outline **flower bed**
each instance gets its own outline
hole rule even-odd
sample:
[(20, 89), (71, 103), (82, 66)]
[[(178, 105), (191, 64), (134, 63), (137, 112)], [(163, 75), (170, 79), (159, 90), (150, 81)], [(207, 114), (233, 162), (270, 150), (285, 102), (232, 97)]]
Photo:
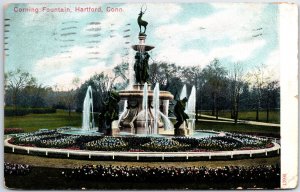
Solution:
[(67, 136), (57, 137), (59, 138), (54, 137), (49, 139), (50, 138), (46, 138), (41, 140), (40, 141), (37, 146), (42, 147), (59, 148), (64, 148), (72, 146), (76, 144), (76, 139), (80, 137), (81, 136), (73, 135), (65, 135)]
[(200, 149), (212, 151), (226, 151), (240, 148), (242, 145), (240, 142), (236, 141), (229, 137), (223, 136), (224, 137), (218, 136), (214, 137), (204, 138), (200, 139), (200, 141), (198, 147)]
[(168, 151), (184, 151), (189, 149), (190, 147), (191, 146), (168, 138), (151, 138), (151, 141), (148, 143), (142, 145), (141, 148), (142, 149), (146, 151), (157, 151), (161, 152)]
[(189, 151), (193, 152), (216, 151), (249, 150), (273, 147), (274, 146), (270, 140), (269, 140), (247, 135), (232, 133), (227, 133), (223, 136), (216, 136), (204, 138), (182, 137), (121, 137), (99, 136), (68, 135), (66, 134), (60, 133), (56, 130), (44, 130), (31, 133), (26, 133), (13, 137), (9, 142), (13, 144), (25, 146), (32, 146), (50, 148), (64, 148), (78, 150), (112, 151), (151, 152), (172, 152)]
[(217, 183), (224, 182), (228, 184), (234, 182), (238, 184), (242, 182), (257, 182), (262, 181), (268, 183), (280, 180), (280, 166), (266, 165), (244, 167), (246, 166), (228, 166), (216, 168), (211, 168), (202, 166), (196, 167), (170, 167), (130, 166), (119, 166), (85, 165), (84, 166), (78, 167), (68, 170), (63, 171), (62, 175), (69, 179), (86, 180), (90, 181), (93, 180), (99, 182), (118, 182), (122, 181), (131, 182), (178, 182), (183, 183), (181, 182)]
[(24, 133), (24, 129), (20, 128), (5, 128), (4, 130), (4, 134), (11, 134)]
[(21, 164), (8, 163), (4, 163), (4, 173), (10, 175), (26, 175), (31, 172), (31, 167), (29, 165)]
[(93, 150), (108, 151), (123, 151), (128, 148), (127, 142), (126, 144), (121, 138), (111, 137), (104, 137), (98, 140), (92, 141), (85, 144), (85, 148), (89, 150)]

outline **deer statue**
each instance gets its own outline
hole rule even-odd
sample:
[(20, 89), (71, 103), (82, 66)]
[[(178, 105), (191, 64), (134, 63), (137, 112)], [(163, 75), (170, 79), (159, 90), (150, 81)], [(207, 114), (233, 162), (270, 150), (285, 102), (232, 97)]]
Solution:
[(146, 31), (146, 28), (148, 24), (148, 22), (143, 20), (142, 21), (142, 17), (147, 9), (147, 6), (144, 12), (142, 10), (142, 6), (141, 8), (141, 12), (140, 10), (139, 17), (138, 16), (137, 20), (140, 30), (140, 34), (141, 32), (141, 26), (145, 27), (144, 28), (144, 32), (143, 33), (147, 32)]

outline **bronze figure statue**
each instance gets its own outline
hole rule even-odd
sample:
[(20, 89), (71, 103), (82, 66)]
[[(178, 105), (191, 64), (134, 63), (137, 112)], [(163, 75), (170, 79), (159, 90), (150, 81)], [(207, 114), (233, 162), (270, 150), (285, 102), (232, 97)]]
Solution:
[(104, 105), (103, 109), (99, 115), (99, 131), (102, 129), (105, 133), (106, 135), (110, 135), (112, 131), (112, 129), (111, 125), (114, 120), (118, 120), (119, 107), (118, 102), (119, 104), (120, 98), (119, 93), (114, 89), (109, 92), (109, 96), (107, 100), (107, 101), (104, 102)]
[(136, 83), (143, 84), (146, 82), (148, 82), (150, 76), (149, 75), (149, 65), (148, 63), (150, 56), (148, 53), (149, 52), (137, 52), (135, 56), (135, 60), (134, 69), (135, 73)]
[[(137, 19), (138, 24), (140, 29), (140, 34), (144, 34), (145, 34), (147, 25), (148, 25), (148, 22), (143, 20), (142, 21), (142, 17), (147, 9), (147, 6), (144, 12), (143, 13), (142, 8), (141, 6), (141, 10)], [(141, 28), (143, 25), (144, 29), (144, 32), (143, 33), (141, 32)]]
[(186, 120), (190, 118), (189, 117), (184, 111), (185, 111), (186, 104), (188, 100), (186, 97), (181, 100), (177, 101), (176, 105), (174, 107), (174, 114), (176, 118), (176, 122), (177, 121), (175, 125), (174, 126), (175, 131), (175, 135), (178, 135), (178, 131), (181, 125), (185, 122), (187, 127), (188, 125), (188, 124)]
[(135, 75), (136, 83), (141, 83), (141, 72), (140, 74), (141, 69), (142, 65), (141, 67), (141, 58), (142, 60), (141, 54), (143, 53), (139, 52), (136, 52), (135, 59), (134, 67)]

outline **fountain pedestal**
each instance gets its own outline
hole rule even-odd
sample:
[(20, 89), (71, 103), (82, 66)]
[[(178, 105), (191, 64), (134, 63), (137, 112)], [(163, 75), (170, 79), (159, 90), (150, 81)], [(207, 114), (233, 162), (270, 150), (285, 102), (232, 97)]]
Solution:
[(118, 126), (118, 120), (114, 120), (112, 123), (112, 129), (111, 136), (119, 136), (120, 134), (120, 130)]
[(184, 122), (179, 128), (178, 130), (174, 129), (174, 135), (177, 136), (188, 136), (193, 134), (191, 129), (188, 127), (187, 128)]
[(149, 74), (149, 67), (148, 63), (150, 56), (147, 52), (156, 47), (149, 45), (145, 45), (146, 34), (142, 34), (140, 33), (138, 37), (140, 43), (136, 45), (132, 45), (132, 49), (136, 51), (135, 58), (135, 63), (133, 68), (135, 72), (135, 79), (136, 83), (131, 90), (124, 90), (119, 92), (119, 97), (127, 103), (127, 107), (119, 119), (119, 127), (121, 132), (125, 132), (133, 134), (158, 134), (158, 130), (164, 126), (168, 128), (171, 123), (167, 122), (167, 126), (163, 124), (162, 118), (164, 118), (164, 122), (169, 121), (168, 116), (168, 110), (169, 100), (173, 100), (173, 96), (170, 92), (164, 91), (159, 91), (159, 85), (156, 86), (155, 91), (151, 91), (151, 85), (148, 85), (150, 75)]

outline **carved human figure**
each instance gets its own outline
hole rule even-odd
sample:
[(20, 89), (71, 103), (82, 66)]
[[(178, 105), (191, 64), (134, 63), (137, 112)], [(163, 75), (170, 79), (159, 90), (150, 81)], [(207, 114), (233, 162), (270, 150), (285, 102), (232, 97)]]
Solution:
[(145, 84), (143, 83), (148, 82), (149, 78), (149, 64), (148, 64), (150, 56), (148, 53), (149, 52), (137, 52), (135, 56), (135, 60), (134, 69), (135, 73), (136, 83)]
[(181, 100), (178, 100), (175, 106), (174, 107), (174, 114), (176, 118), (176, 122), (177, 121), (175, 125), (174, 126), (175, 131), (175, 135), (177, 135), (179, 128), (185, 121), (186, 125), (188, 125), (186, 120), (190, 117), (184, 112), (185, 110), (186, 104), (188, 100), (186, 97)]
[(140, 70), (141, 72), (141, 63), (140, 65), (142, 57), (141, 56), (141, 52), (136, 52), (135, 59), (134, 68), (135, 74), (135, 78), (137, 83), (141, 83), (141, 75)]
[[(102, 111), (99, 116), (99, 129), (100, 131), (100, 126), (103, 127), (107, 135), (110, 135), (112, 130), (110, 129), (112, 129), (111, 125), (113, 120), (118, 120), (119, 107), (118, 102), (119, 104), (120, 98), (119, 94), (115, 89), (109, 92), (109, 96), (106, 102), (104, 102), (104, 107)], [(100, 125), (101, 124), (103, 125)]]
[(143, 81), (142, 83), (148, 82), (149, 78), (149, 65), (148, 63), (150, 56), (148, 53), (149, 52), (145, 52), (143, 53), (142, 66), (142, 81)]

